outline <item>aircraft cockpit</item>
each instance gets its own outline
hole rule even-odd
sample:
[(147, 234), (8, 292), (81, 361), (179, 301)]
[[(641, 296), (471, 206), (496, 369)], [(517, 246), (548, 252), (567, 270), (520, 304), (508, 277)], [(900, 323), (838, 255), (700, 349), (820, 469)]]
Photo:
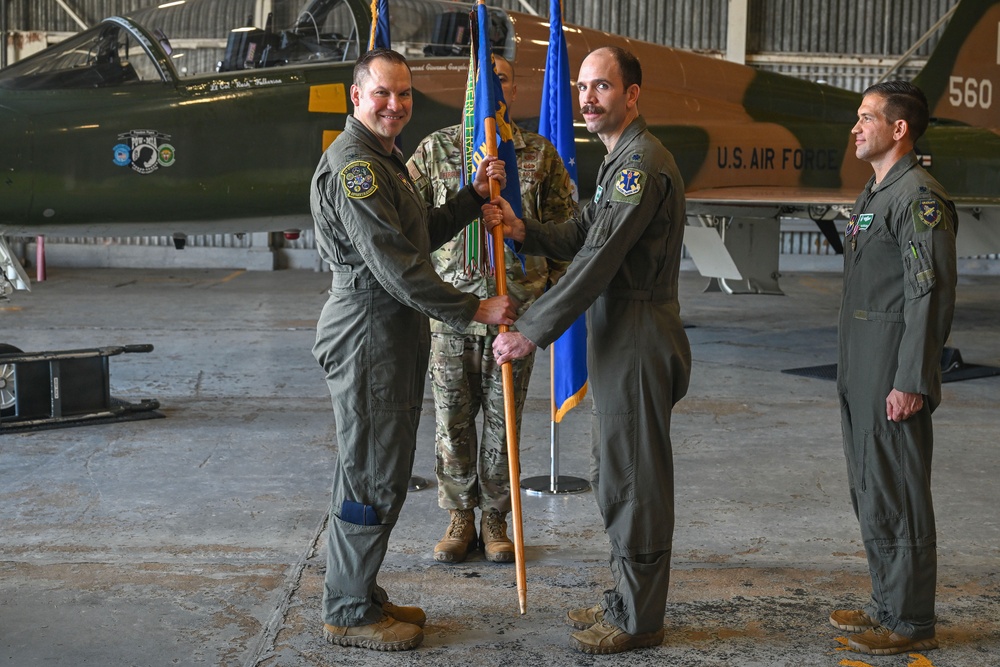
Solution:
[(118, 86), (150, 81), (163, 82), (163, 74), (150, 55), (140, 44), (141, 36), (134, 33), (122, 22), (109, 20), (92, 29), (76, 35), (33, 57), (11, 65), (0, 71), (0, 87), (19, 90), (98, 88)]
[[(368, 45), (371, 0), (310, 0), (303, 6), (300, 0), (274, 0), (268, 4), (247, 0), (189, 0), (166, 3), (109, 19), (50, 48), (0, 70), (0, 88), (24, 90), (103, 88), (150, 82), (167, 82), (234, 71), (354, 61)], [(391, 47), (409, 58), (460, 58), (469, 56), (471, 40), (469, 11), (472, 5), (444, 0), (392, 0), (390, 16)], [(490, 39), (494, 52), (514, 60), (515, 30), (509, 17), (502, 9), (490, 8)]]

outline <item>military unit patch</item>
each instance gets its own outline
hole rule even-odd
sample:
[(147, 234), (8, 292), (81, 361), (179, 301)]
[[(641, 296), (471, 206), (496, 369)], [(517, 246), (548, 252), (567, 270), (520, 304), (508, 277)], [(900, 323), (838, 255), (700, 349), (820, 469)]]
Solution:
[(642, 180), (644, 173), (638, 169), (626, 168), (621, 171), (616, 178), (615, 187), (615, 191), (625, 197), (630, 198), (640, 194), (642, 186)]
[(603, 186), (599, 185), (598, 186), (593, 199), (594, 204), (600, 203), (599, 202), (603, 193)]
[(921, 225), (927, 229), (933, 229), (942, 220), (942, 210), (936, 199), (924, 199), (916, 201), (914, 205), (915, 227), (917, 231), (922, 231)]
[(375, 176), (368, 162), (358, 160), (350, 163), (341, 170), (341, 178), (348, 197), (361, 199), (369, 196), (377, 190)]
[(845, 232), (845, 237), (849, 239), (853, 239), (857, 234), (859, 230), (857, 222), (858, 216), (857, 214), (853, 214), (850, 219), (846, 227)]
[(859, 229), (863, 231), (868, 229), (872, 223), (874, 219), (874, 214), (860, 214), (857, 219), (857, 224)]

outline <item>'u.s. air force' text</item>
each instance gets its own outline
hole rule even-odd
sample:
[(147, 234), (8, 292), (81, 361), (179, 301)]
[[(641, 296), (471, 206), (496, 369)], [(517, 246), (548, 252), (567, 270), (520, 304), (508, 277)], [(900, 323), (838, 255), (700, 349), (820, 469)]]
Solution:
[(789, 170), (839, 170), (841, 160), (838, 149), (789, 148), (728, 146), (718, 146), (717, 151), (717, 166), (721, 169), (749, 169), (772, 170), (776, 169)]

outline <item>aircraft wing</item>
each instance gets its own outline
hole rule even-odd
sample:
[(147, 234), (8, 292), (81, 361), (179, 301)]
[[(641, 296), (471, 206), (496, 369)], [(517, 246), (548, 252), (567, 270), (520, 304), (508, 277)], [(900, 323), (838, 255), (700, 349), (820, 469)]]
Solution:
[(712, 209), (719, 207), (733, 206), (748, 207), (787, 207), (804, 208), (818, 206), (852, 206), (860, 191), (855, 188), (833, 189), (829, 188), (779, 187), (750, 187), (724, 187), (703, 189), (687, 192), (686, 197), (689, 207)]

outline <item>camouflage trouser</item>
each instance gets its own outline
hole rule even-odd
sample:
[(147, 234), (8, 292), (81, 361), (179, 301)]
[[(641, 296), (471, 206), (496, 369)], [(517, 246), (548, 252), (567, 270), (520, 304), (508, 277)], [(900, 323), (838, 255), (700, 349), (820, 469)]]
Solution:
[[(510, 511), (510, 494), (501, 367), (496, 365), (492, 351), (494, 336), (432, 333), (430, 370), (435, 408), (435, 443), (439, 506), (446, 509), (496, 509), (505, 513)], [(521, 426), (521, 415), (534, 358), (533, 354), (512, 363), (518, 434)], [(478, 447), (476, 420), (481, 407), (484, 415), (481, 443)]]

